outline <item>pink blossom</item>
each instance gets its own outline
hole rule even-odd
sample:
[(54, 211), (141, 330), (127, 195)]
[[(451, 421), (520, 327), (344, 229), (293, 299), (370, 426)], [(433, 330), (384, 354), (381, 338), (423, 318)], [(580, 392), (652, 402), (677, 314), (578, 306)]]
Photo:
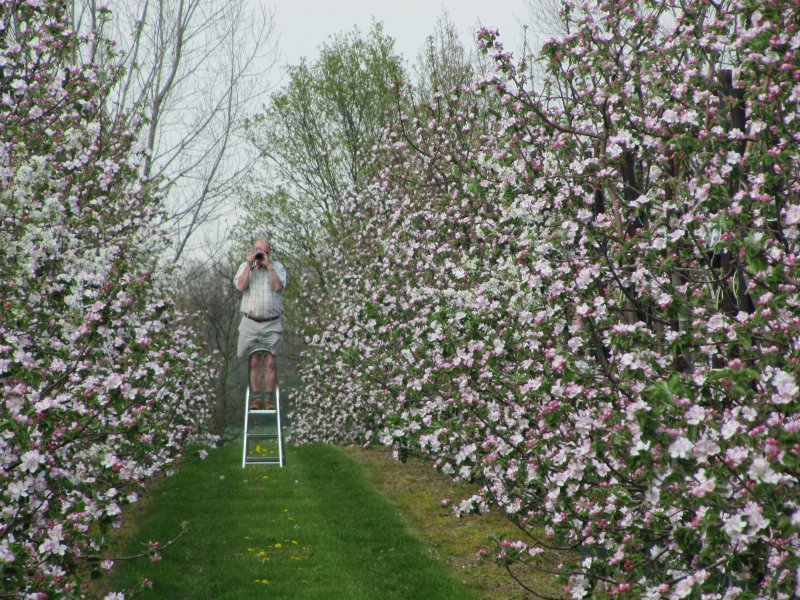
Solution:
[(706, 461), (708, 457), (713, 456), (719, 453), (721, 449), (719, 445), (713, 440), (707, 437), (703, 437), (694, 444), (694, 454), (700, 462)]
[(778, 475), (771, 466), (767, 460), (759, 456), (754, 459), (748, 471), (748, 474), (752, 480), (770, 484), (777, 484), (780, 480)]
[(782, 370), (777, 370), (773, 376), (772, 382), (778, 392), (772, 395), (772, 401), (776, 404), (787, 404), (797, 397), (798, 391), (798, 387), (795, 378), (791, 375)]
[(795, 225), (800, 223), (800, 205), (791, 205), (786, 208), (785, 220), (787, 225)]
[(705, 418), (706, 411), (701, 406), (693, 405), (686, 414), (686, 418), (687, 422), (691, 425), (697, 425), (701, 423)]

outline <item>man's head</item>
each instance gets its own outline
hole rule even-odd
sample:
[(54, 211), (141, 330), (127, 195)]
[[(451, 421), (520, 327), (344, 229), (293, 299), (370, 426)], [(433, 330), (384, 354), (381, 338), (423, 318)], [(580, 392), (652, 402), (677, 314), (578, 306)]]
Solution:
[(267, 258), (270, 254), (270, 245), (268, 240), (264, 238), (260, 238), (254, 241), (253, 250), (256, 255), (256, 257), (259, 261), (262, 257), (259, 256), (259, 253), (263, 253)]

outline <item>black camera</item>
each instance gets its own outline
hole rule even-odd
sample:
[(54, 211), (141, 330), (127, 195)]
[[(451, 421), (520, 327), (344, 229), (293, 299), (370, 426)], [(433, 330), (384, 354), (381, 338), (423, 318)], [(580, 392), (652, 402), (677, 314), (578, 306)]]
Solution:
[(262, 260), (265, 256), (264, 252), (260, 251), (259, 251), (254, 254), (256, 260)]

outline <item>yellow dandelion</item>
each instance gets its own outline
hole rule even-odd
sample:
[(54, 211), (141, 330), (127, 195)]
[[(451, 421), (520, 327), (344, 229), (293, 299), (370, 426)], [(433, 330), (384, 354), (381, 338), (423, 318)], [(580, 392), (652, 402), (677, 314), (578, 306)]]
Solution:
[(278, 549), (283, 547), (281, 543), (277, 543), (273, 546)]

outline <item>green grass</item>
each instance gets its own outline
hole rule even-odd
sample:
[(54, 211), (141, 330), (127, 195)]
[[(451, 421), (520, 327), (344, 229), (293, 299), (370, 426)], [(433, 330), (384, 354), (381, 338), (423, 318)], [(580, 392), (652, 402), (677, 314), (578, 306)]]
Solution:
[[(456, 519), (440, 502), (444, 497), (455, 503), (478, 492), (478, 486), (462, 482), (455, 485), (451, 478), (435, 471), (429, 461), (412, 458), (402, 462), (393, 459), (390, 450), (376, 446), (368, 450), (355, 446), (349, 446), (341, 449), (361, 465), (370, 484), (392, 504), (411, 530), (426, 543), (429, 554), (446, 564), (455, 575), (472, 590), (483, 598), (494, 600), (520, 600), (536, 597), (526, 592), (509, 574), (506, 569), (491, 559), (497, 548), (494, 538), (498, 536), (519, 539), (522, 533), (496, 510), (480, 515), (466, 515)], [(513, 572), (525, 585), (544, 597), (565, 598), (563, 585), (558, 583), (553, 573), (559, 570), (557, 565), (574, 557), (567, 554), (550, 551), (543, 554), (526, 566), (514, 565)], [(487, 549), (486, 557), (480, 560), (477, 555), (480, 549)], [(543, 542), (548, 543), (543, 532), (539, 532)]]
[(182, 522), (188, 522), (188, 531), (177, 543), (162, 552), (162, 560), (154, 565), (145, 559), (118, 563), (112, 576), (101, 581), (102, 588), (122, 591), (133, 587), (145, 577), (153, 580), (153, 587), (136, 598), (199, 599), (241, 599), (266, 598), (314, 600), (478, 600), (477, 596), (449, 573), (446, 565), (432, 558), (424, 543), (411, 533), (395, 509), (369, 485), (360, 466), (335, 447), (318, 445), (288, 449), (287, 467), (263, 466), (241, 469), (241, 446), (227, 446), (212, 452), (206, 460), (190, 464), (155, 488), (144, 506), (134, 530), (117, 551), (126, 555), (143, 551), (151, 539), (165, 542), (179, 534)]

